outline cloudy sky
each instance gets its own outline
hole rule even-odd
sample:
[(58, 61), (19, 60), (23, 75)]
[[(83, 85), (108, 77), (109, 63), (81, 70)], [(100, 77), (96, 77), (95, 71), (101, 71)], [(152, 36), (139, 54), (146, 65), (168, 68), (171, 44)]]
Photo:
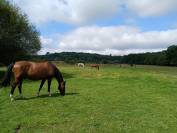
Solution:
[(177, 0), (108, 0), (13, 0), (13, 3), (20, 7), (22, 11), (28, 15), (30, 22), (34, 24), (40, 32), (40, 36), (42, 44), (42, 48), (39, 54), (44, 54), (47, 52), (56, 52), (67, 51), (84, 52), (104, 54), (121, 55), (132, 53), (146, 52), (150, 52), (159, 51), (165, 49), (169, 46), (173, 44), (177, 44)]

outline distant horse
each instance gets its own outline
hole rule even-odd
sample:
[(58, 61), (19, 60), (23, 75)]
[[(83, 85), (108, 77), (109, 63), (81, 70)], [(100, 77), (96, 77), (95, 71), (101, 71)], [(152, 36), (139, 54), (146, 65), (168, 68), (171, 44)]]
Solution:
[(136, 64), (130, 63), (132, 64), (128, 64), (132, 67), (135, 67), (136, 69)]
[(19, 93), (22, 97), (22, 82), (24, 78), (27, 78), (31, 80), (42, 80), (39, 89), (37, 93), (37, 96), (39, 96), (40, 91), (44, 84), (47, 79), (48, 81), (48, 90), (49, 96), (51, 96), (50, 89), (51, 82), (53, 77), (58, 81), (58, 89), (60, 92), (60, 94), (64, 96), (65, 94), (65, 82), (61, 73), (55, 65), (51, 63), (47, 62), (43, 62), (37, 63), (26, 61), (20, 61), (10, 64), (8, 68), (2, 83), (3, 86), (8, 86), (6, 85), (10, 84), (11, 73), (13, 72), (14, 74), (15, 80), (13, 84), (12, 83), (12, 87), (10, 95), (11, 100), (14, 100), (13, 95), (15, 89), (18, 84), (19, 92)]
[(97, 64), (91, 64), (90, 66), (91, 68), (95, 68), (99, 70), (99, 65)]
[(83, 67), (84, 68), (85, 67), (84, 63), (77, 63), (78, 68), (79, 67)]

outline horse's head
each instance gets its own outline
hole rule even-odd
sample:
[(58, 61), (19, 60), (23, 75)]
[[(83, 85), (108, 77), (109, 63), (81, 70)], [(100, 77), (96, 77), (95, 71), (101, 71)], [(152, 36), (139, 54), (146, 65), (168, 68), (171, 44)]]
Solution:
[(64, 96), (65, 94), (65, 89), (66, 81), (62, 81), (59, 85), (58, 88), (59, 90), (61, 95)]

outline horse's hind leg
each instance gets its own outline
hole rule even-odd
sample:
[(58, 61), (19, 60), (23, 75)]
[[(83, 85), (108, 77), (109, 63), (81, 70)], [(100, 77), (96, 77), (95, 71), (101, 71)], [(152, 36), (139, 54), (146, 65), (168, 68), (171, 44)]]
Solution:
[(23, 98), (22, 93), (22, 80), (21, 80), (18, 85), (19, 93), (21, 98)]
[(19, 80), (17, 78), (14, 83), (12, 85), (10, 96), (12, 102), (14, 100), (13, 95), (14, 91), (16, 87), (19, 83)]
[(45, 82), (45, 80), (44, 78), (41, 82), (40, 87), (37, 93), (37, 96), (39, 96), (40, 91), (42, 88)]
[(11, 101), (13, 101), (14, 100), (13, 95), (14, 91), (16, 87), (17, 83), (14, 82), (12, 85), (11, 91), (10, 94)]
[(48, 79), (48, 95), (51, 96), (50, 89), (51, 83), (51, 79)]

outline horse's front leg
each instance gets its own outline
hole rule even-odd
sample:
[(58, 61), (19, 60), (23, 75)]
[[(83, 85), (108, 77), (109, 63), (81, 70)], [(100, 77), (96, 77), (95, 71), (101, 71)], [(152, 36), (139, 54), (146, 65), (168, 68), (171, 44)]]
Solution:
[(51, 83), (51, 79), (48, 79), (48, 95), (51, 96), (50, 89)]
[(40, 87), (37, 93), (37, 96), (39, 96), (40, 91), (42, 88), (45, 82), (45, 80), (44, 78), (41, 82)]

